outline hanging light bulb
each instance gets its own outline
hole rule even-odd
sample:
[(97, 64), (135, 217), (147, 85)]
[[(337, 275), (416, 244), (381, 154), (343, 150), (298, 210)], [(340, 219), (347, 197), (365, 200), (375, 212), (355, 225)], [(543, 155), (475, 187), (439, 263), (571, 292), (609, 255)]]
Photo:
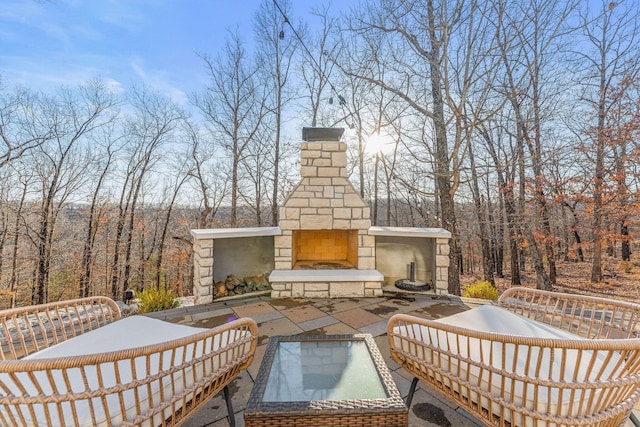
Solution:
[(285, 24), (289, 24), (289, 21), (287, 17), (285, 15), (284, 18), (284, 22), (283, 22), (281, 30), (279, 34), (279, 39), (282, 40), (283, 40), (285, 36), (284, 29)]

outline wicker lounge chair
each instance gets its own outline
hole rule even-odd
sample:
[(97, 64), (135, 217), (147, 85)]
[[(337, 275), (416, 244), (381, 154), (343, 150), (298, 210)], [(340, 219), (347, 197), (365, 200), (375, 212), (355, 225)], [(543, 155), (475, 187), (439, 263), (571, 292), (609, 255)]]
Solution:
[(640, 397), (640, 343), (637, 328), (640, 317), (640, 305), (592, 297), (579, 296), (521, 288), (512, 288), (502, 294), (498, 306), (488, 305), (434, 321), (406, 315), (395, 315), (389, 320), (388, 335), (392, 358), (415, 377), (407, 399), (409, 407), (418, 378), (442, 393), (486, 424), (520, 426), (565, 425), (616, 426), (624, 422)]
[(218, 392), (224, 391), (232, 425), (234, 421), (227, 385), (252, 363), (257, 337), (257, 326), (252, 319), (240, 319), (220, 327), (211, 329), (195, 328), (169, 323), (143, 316), (131, 316), (122, 319), (117, 304), (105, 297), (96, 297), (0, 311), (0, 343), (2, 347), (0, 366), (0, 425), (13, 426), (132, 426), (179, 425)]

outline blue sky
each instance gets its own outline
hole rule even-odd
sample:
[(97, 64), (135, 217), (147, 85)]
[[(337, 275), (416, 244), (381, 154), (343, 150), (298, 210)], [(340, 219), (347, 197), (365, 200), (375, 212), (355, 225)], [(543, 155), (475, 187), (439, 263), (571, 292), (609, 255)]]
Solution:
[[(124, 90), (130, 86), (143, 84), (167, 94), (180, 103), (186, 103), (188, 93), (201, 89), (206, 79), (203, 63), (196, 53), (216, 54), (223, 45), (228, 29), (238, 26), (246, 42), (253, 40), (252, 19), (262, 0), (0, 0), (0, 76), (5, 86), (12, 87), (18, 85), (40, 90), (49, 91), (61, 85), (75, 85), (93, 77), (101, 77), (116, 90)], [(293, 8), (290, 20), (301, 19), (312, 26), (315, 18), (308, 12), (319, 0), (292, 0)], [(345, 6), (340, 0), (336, 0), (332, 10)]]

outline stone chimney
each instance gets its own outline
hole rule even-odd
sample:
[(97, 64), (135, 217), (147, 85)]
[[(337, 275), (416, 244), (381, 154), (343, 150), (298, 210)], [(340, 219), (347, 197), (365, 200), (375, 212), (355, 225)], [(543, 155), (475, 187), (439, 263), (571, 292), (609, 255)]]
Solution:
[(368, 235), (368, 230), (371, 225), (369, 208), (347, 179), (347, 161), (346, 144), (339, 141), (345, 129), (325, 128), (304, 128), (300, 156), (302, 178), (279, 210), (280, 218), (279, 225), (283, 234), (275, 238), (275, 269), (318, 268), (328, 265), (333, 268), (346, 268), (366, 270), (375, 268), (375, 238)]

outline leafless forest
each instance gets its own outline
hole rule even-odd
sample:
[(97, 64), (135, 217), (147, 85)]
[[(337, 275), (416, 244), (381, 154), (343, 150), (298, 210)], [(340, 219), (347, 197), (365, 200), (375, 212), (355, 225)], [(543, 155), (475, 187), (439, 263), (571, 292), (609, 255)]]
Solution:
[(639, 81), (640, 5), (637, 1), (530, 0), (368, 0), (345, 16), (331, 16), (323, 6), (308, 14), (293, 1), (264, 0), (254, 19), (254, 34), (229, 32), (224, 50), (199, 53), (209, 81), (183, 105), (142, 86), (120, 93), (98, 79), (44, 93), (0, 79), (0, 304), (4, 307), (96, 294), (120, 298), (123, 290), (166, 286), (180, 296), (191, 292), (192, 260), (189, 229), (270, 225), (277, 222), (277, 208), (298, 179), (296, 162), (301, 126), (345, 127), (350, 159), (350, 180), (372, 207), (376, 225), (442, 227), (452, 232), (448, 291), (460, 294), (460, 275), (472, 272), (491, 281), (504, 277), (510, 285), (520, 284), (523, 270), (534, 276), (537, 288), (553, 289), (561, 264), (579, 262), (593, 285), (603, 281), (603, 257), (615, 256), (632, 266), (637, 228), (640, 112)]

